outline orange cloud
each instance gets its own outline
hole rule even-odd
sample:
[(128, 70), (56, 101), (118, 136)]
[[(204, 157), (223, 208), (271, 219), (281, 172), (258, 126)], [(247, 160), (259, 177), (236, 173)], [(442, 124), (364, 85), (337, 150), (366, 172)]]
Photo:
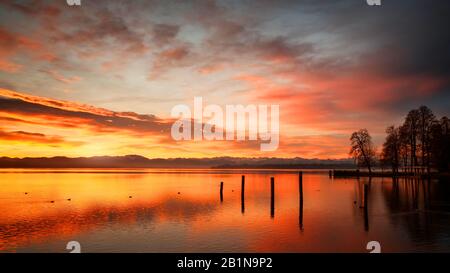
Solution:
[(2, 88), (0, 88), (0, 96), (8, 98), (17, 99), (34, 104), (57, 108), (62, 110), (73, 111), (88, 113), (103, 116), (128, 118), (139, 121), (153, 120), (155, 116), (141, 115), (131, 112), (116, 112), (101, 108), (79, 103), (66, 101), (58, 100), (25, 94)]
[(71, 142), (65, 141), (62, 137), (58, 136), (48, 136), (44, 134), (38, 133), (34, 133), (22, 131), (6, 132), (0, 130), (0, 141), (3, 142), (7, 141), (23, 143), (29, 143), (36, 144), (34, 143), (54, 145), (59, 144), (74, 146), (79, 146), (83, 144), (82, 142)]
[(272, 104), (280, 104), (282, 123), (296, 126), (300, 130), (318, 130), (324, 133), (348, 133), (362, 127), (369, 127), (375, 133), (383, 133), (387, 125), (385, 119), (392, 119), (392, 106), (406, 100), (428, 98), (450, 83), (450, 80), (435, 76), (393, 77), (360, 71), (352, 70), (352, 72), (343, 73), (339, 71), (333, 74), (311, 73), (306, 71), (302, 72), (283, 72), (266, 75), (244, 74), (239, 75), (236, 79), (246, 83), (249, 87), (248, 97)]

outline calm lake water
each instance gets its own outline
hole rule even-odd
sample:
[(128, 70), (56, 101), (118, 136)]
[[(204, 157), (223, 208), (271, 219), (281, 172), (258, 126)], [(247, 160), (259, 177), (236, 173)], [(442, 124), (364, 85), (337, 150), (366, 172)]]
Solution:
[[(3, 170), (0, 174), (0, 252), (67, 252), (66, 243), (73, 240), (80, 242), (82, 252), (367, 252), (366, 243), (373, 240), (381, 242), (382, 252), (450, 252), (450, 183), (446, 181), (426, 181), (384, 178), (339, 179), (330, 179), (327, 172), (305, 170), (303, 176), (303, 209), (300, 208), (298, 173), (289, 171), (201, 170), (86, 170), (79, 172), (72, 170), (53, 172), (46, 170), (25, 171), (17, 170)], [(367, 216), (362, 207), (362, 192), (364, 182), (369, 185)], [(274, 206), (271, 210), (271, 177), (275, 177)], [(241, 176), (245, 172), (245, 196), (243, 205), (241, 197)], [(220, 181), (224, 181), (223, 202), (220, 195)]]

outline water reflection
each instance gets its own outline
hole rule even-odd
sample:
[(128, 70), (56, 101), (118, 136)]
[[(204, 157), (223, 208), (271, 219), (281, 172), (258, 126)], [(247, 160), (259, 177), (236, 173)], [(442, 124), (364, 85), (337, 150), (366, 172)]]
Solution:
[(246, 176), (242, 175), (241, 180), (241, 213), (244, 214), (245, 210), (245, 177)]
[(371, 178), (370, 177), (368, 183), (364, 184), (363, 187), (363, 200), (364, 218), (364, 226), (366, 231), (370, 230), (369, 229), (369, 222), (368, 205), (369, 195), (371, 182)]
[[(84, 252), (192, 252), (197, 251), (238, 252), (365, 252), (365, 244), (371, 240), (381, 241), (384, 251), (450, 251), (450, 188), (448, 182), (431, 180), (374, 178), (346, 179), (330, 179), (328, 172), (255, 173), (243, 175), (236, 173), (218, 173), (215, 169), (214, 173), (81, 173), (60, 173), (56, 174), (18, 173), (0, 174), (0, 251), (41, 251), (64, 252), (67, 241), (76, 240), (82, 243)], [(220, 189), (218, 201), (217, 192), (219, 184)]]
[(275, 214), (275, 186), (274, 177), (271, 177), (271, 205), (270, 214), (271, 218), (274, 218)]
[[(299, 227), (302, 232), (303, 230), (303, 174), (301, 171), (299, 174), (299, 212)], [(330, 178), (331, 176), (331, 170), (330, 172)]]
[(220, 202), (223, 203), (223, 182), (221, 182), (220, 187)]

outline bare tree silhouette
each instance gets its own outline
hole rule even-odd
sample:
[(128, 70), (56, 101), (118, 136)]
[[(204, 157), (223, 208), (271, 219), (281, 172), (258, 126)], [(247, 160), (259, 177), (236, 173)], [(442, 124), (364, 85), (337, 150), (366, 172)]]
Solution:
[(369, 171), (370, 176), (372, 172), (372, 167), (375, 160), (376, 153), (372, 141), (372, 139), (367, 129), (361, 129), (358, 131), (353, 133), (350, 138), (351, 146), (350, 155), (355, 158), (359, 166), (363, 166), (367, 167)]

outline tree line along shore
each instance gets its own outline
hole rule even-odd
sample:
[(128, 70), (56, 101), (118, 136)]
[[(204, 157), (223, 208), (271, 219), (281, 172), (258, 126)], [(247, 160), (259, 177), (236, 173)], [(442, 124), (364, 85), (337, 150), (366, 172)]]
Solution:
[(349, 154), (353, 157), (358, 168), (364, 168), (361, 170), (337, 170), (332, 173), (335, 177), (352, 176), (409, 176), (432, 177), (449, 177), (450, 161), (450, 121), (448, 117), (437, 118), (431, 109), (426, 106), (422, 106), (408, 112), (402, 124), (398, 126), (392, 125), (386, 128), (386, 137), (379, 153), (371, 140), (373, 139), (367, 129), (361, 129), (351, 134), (350, 141), (351, 150)]

